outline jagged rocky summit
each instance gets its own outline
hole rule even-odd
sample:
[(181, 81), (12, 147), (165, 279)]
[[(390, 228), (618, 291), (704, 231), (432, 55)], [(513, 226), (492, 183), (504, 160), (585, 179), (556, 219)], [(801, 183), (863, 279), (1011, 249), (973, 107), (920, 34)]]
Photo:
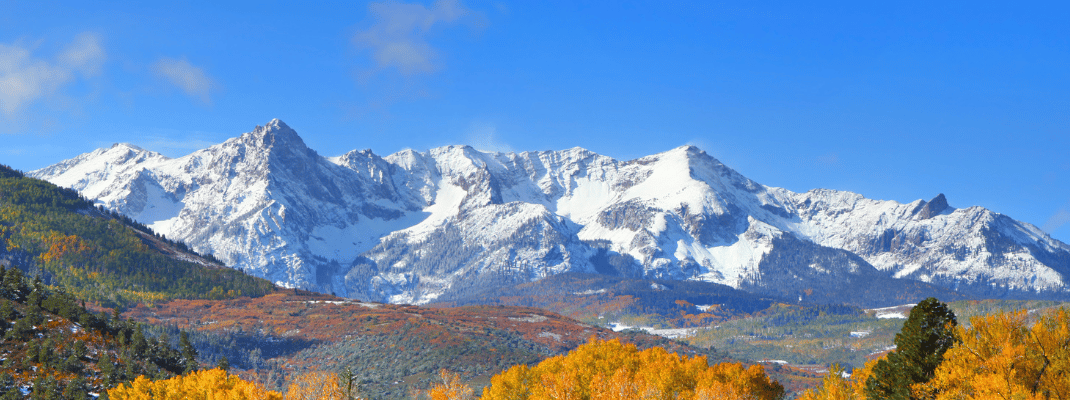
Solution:
[(382, 158), (369, 150), (351, 151), (339, 157), (325, 158), (307, 147), (295, 131), (277, 119), (236, 138), (174, 160), (129, 144), (114, 144), (29, 174), (75, 190), (109, 208), (122, 212), (170, 238), (183, 240), (200, 252), (210, 252), (229, 265), (289, 287), (299, 287), (366, 300), (416, 304), (468, 295), (483, 290), (526, 282), (565, 272), (590, 272), (640, 278), (709, 281), (761, 294), (812, 300), (843, 301), (845, 297), (863, 298), (870, 287), (910, 290), (952, 290), (978, 297), (1015, 298), (1070, 298), (1070, 247), (1031, 225), (980, 207), (952, 208), (942, 194), (929, 201), (899, 202), (867, 199), (856, 193), (820, 189), (799, 193), (755, 183), (694, 146), (687, 146), (629, 161), (620, 161), (579, 148), (558, 151), (490, 153), (463, 146), (447, 146), (424, 152), (406, 150)]

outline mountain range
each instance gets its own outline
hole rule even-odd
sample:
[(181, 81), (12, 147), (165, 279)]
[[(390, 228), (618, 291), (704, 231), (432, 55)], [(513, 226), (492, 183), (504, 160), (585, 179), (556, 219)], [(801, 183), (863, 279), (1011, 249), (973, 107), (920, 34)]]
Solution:
[(446, 146), (423, 152), (408, 150), (382, 157), (369, 150), (354, 150), (337, 157), (325, 157), (308, 148), (296, 131), (277, 119), (223, 143), (175, 159), (125, 143), (88, 153), (27, 174), (77, 191), (107, 208), (128, 216), (170, 239), (181, 241), (234, 267), (279, 284), (369, 301), (417, 304), (463, 298), (568, 272), (604, 274), (625, 278), (707, 282), (792, 301), (843, 302), (871, 306), (928, 296), (1070, 299), (1070, 247), (1033, 226), (981, 207), (953, 208), (943, 195), (907, 203), (868, 199), (857, 193), (820, 189), (799, 193), (753, 182), (693, 145), (622, 162), (584, 149), (511, 153), (482, 152), (467, 146)]

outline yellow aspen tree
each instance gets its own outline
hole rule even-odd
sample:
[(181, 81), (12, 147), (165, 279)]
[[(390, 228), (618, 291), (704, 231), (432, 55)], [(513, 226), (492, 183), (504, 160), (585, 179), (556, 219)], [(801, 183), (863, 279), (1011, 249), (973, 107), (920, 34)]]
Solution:
[(495, 389), (490, 391), (485, 388), (480, 400), (517, 400), (528, 399), (531, 395), (531, 391), (532, 383), (529, 381), (532, 375), (528, 366), (524, 365), (517, 365), (496, 375), (491, 378), (491, 384), (487, 387)]
[(885, 357), (880, 357), (866, 362), (862, 368), (853, 370), (851, 377), (852, 387), (855, 399), (866, 399), (865, 389), (867, 380), (873, 375), (873, 370), (875, 367)]
[(859, 397), (855, 385), (851, 380), (843, 376), (844, 370), (840, 365), (833, 365), (829, 370), (828, 374), (824, 378), (820, 387), (808, 390), (797, 399), (802, 400), (854, 400), (865, 399), (864, 395)]
[(532, 368), (516, 366), (492, 378), (491, 385), (484, 389), (482, 398), (488, 400), (511, 399), (666, 399), (719, 399), (723, 398), (765, 400), (780, 399), (783, 395), (783, 387), (766, 376), (762, 367), (727, 363), (710, 366), (705, 357), (683, 357), (656, 347), (641, 352), (633, 345), (625, 345), (618, 340), (606, 341), (592, 340), (567, 355), (549, 358)]
[(946, 354), (945, 361), (937, 370), (934, 379), (927, 385), (920, 385), (914, 388), (919, 397), (938, 399), (986, 399), (990, 398), (1030, 400), (1035, 399), (1064, 399), (1070, 396), (1070, 318), (1064, 308), (1039, 315), (1033, 326), (1028, 326), (1028, 313), (1024, 310), (1011, 313), (999, 313), (971, 318), (971, 328), (959, 328), (957, 334), (961, 341)]
[(336, 374), (319, 371), (314, 371), (301, 374), (294, 377), (289, 381), (285, 398), (287, 400), (345, 400), (345, 394), (339, 384), (338, 378)]
[(283, 400), (280, 393), (266, 390), (254, 383), (246, 381), (237, 376), (231, 375), (220, 369), (212, 369), (193, 372), (186, 375), (164, 380), (152, 381), (141, 375), (131, 383), (120, 385), (107, 391), (108, 398), (115, 400), (233, 400)]
[(441, 382), (433, 386), (427, 393), (428, 397), (432, 400), (468, 400), (474, 398), (474, 390), (470, 387), (462, 382), (459, 374), (443, 369), (440, 373)]

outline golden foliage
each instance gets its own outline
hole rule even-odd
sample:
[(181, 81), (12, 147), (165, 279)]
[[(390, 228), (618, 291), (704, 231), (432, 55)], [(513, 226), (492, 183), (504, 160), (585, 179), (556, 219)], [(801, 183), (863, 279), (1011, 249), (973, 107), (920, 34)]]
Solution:
[(934, 379), (926, 385), (917, 385), (914, 390), (918, 397), (937, 399), (1063, 399), (1070, 398), (1070, 317), (1066, 309), (1060, 308), (1040, 315), (1035, 323), (1029, 326), (1027, 312), (999, 313), (972, 318), (970, 329), (959, 328), (957, 332), (960, 342), (945, 354), (945, 360), (937, 370)]
[(120, 385), (107, 391), (108, 398), (115, 400), (271, 400), (282, 400), (281, 394), (273, 391), (268, 391), (255, 384), (229, 374), (220, 369), (198, 371), (166, 380), (152, 381), (142, 375), (129, 384)]
[(874, 366), (882, 359), (878, 358), (867, 362), (863, 368), (855, 369), (849, 378), (844, 376), (844, 369), (838, 365), (833, 365), (825, 377), (820, 387), (808, 390), (797, 399), (802, 400), (863, 400), (867, 398), (864, 392), (866, 382), (872, 374)]
[(838, 365), (833, 365), (823, 380), (821, 387), (809, 390), (803, 393), (798, 400), (848, 400), (865, 399), (865, 396), (857, 396), (854, 382), (843, 376), (843, 368)]
[(463, 383), (460, 378), (459, 374), (454, 373), (444, 369), (440, 371), (440, 375), (442, 382), (435, 385), (427, 391), (427, 397), (432, 400), (467, 400), (475, 398), (473, 389)]
[[(1034, 400), (1049, 399), (1070, 399), (1070, 313), (1064, 308), (1038, 314), (1035, 324), (1030, 325), (1028, 312), (1024, 310), (1010, 313), (1001, 312), (971, 318), (971, 328), (959, 326), (956, 330), (958, 342), (944, 354), (944, 360), (936, 370), (934, 378), (927, 383), (913, 385), (913, 398), (941, 400), (996, 399)], [(863, 388), (877, 360), (872, 360), (863, 368), (855, 370), (851, 379), (845, 379), (834, 370), (825, 379), (821, 388), (805, 392), (799, 400), (844, 400), (865, 399)]]
[(593, 340), (566, 355), (549, 358), (532, 368), (516, 366), (492, 378), (490, 386), (484, 389), (482, 399), (491, 400), (508, 399), (776, 399), (783, 395), (783, 387), (769, 379), (760, 365), (745, 367), (741, 364), (725, 363), (709, 366), (706, 357), (683, 357), (660, 348), (639, 351), (634, 345), (626, 345), (617, 340), (605, 341)]
[(288, 389), (285, 398), (288, 400), (345, 400), (345, 394), (339, 385), (339, 381), (336, 374), (316, 371), (302, 374), (295, 377), (289, 382)]

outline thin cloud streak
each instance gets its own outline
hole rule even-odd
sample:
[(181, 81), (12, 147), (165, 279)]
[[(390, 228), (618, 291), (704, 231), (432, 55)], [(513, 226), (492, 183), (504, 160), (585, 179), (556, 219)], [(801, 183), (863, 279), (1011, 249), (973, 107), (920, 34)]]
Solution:
[(102, 69), (103, 64), (106, 59), (106, 54), (98, 35), (89, 32), (85, 32), (76, 36), (75, 40), (59, 55), (59, 59), (60, 63), (86, 76), (94, 76), (100, 74)]
[(1070, 211), (1066, 208), (1061, 208), (1054, 213), (1045, 223), (1042, 228), (1045, 232), (1051, 233), (1063, 227), (1070, 223)]
[(189, 96), (196, 98), (207, 104), (211, 104), (211, 92), (216, 86), (213, 80), (208, 77), (202, 69), (191, 64), (185, 59), (175, 59), (164, 57), (154, 63), (151, 68), (156, 75), (177, 87)]
[(472, 127), (467, 134), (467, 142), (474, 148), (480, 151), (487, 152), (494, 152), (507, 153), (514, 152), (512, 146), (499, 141), (497, 135), (497, 129), (494, 125), (485, 124)]
[(74, 82), (76, 72), (87, 78), (99, 74), (107, 57), (98, 35), (90, 32), (85, 32), (78, 35), (57, 57), (57, 61), (51, 62), (33, 56), (31, 49), (14, 44), (0, 44), (0, 112), (9, 119), (13, 119), (33, 103), (59, 93), (63, 87)]
[(411, 75), (432, 73), (440, 68), (437, 58), (437, 53), (427, 41), (428, 32), (437, 25), (449, 25), (471, 12), (458, 1), (454, 0), (438, 0), (430, 9), (423, 5), (394, 2), (379, 2), (369, 4), (369, 10), (377, 22), (367, 30), (360, 32), (353, 37), (353, 41), (357, 46), (370, 49), (377, 71), (394, 68), (404, 75)]

